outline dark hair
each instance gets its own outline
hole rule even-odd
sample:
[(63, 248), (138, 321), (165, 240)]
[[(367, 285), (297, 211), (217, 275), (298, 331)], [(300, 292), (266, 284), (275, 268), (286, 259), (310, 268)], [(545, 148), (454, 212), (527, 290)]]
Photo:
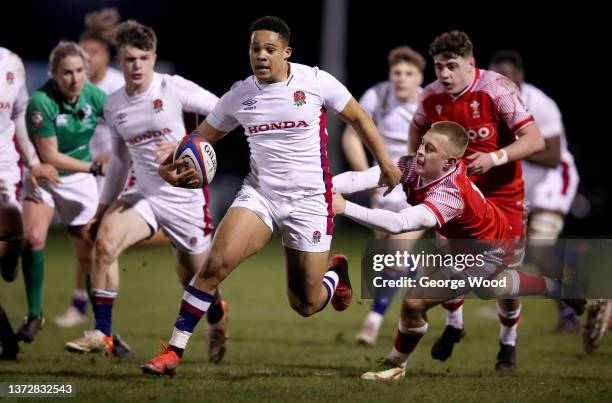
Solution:
[(250, 32), (252, 33), (258, 30), (266, 30), (278, 33), (281, 38), (288, 44), (290, 40), (291, 31), (289, 27), (285, 21), (277, 17), (273, 16), (264, 16), (254, 21), (251, 25)]
[(511, 50), (501, 50), (496, 52), (492, 55), (490, 64), (495, 64), (508, 63), (520, 70), (524, 72), (524, 65), (523, 60), (521, 56), (517, 51)]
[(389, 52), (388, 57), (388, 62), (389, 68), (401, 62), (406, 62), (414, 65), (423, 73), (425, 69), (426, 62), (423, 56), (418, 52), (407, 46), (401, 46), (393, 49)]
[(110, 50), (111, 46), (115, 44), (115, 37), (117, 25), (121, 17), (115, 8), (106, 8), (89, 13), (85, 17), (85, 23), (86, 29), (80, 36), (80, 41), (88, 40), (89, 39), (101, 42)]
[(431, 44), (429, 50), (430, 55), (433, 57), (440, 55), (448, 59), (458, 57), (460, 56), (465, 58), (469, 57), (473, 57), (473, 45), (468, 35), (462, 31), (456, 30), (446, 32), (435, 38)]
[(122, 23), (117, 27), (116, 42), (117, 49), (127, 45), (146, 51), (156, 51), (157, 43), (157, 39), (155, 33), (152, 28), (133, 20), (129, 20)]
[(459, 155), (463, 155), (467, 147), (469, 139), (467, 133), (463, 127), (459, 124), (455, 122), (449, 121), (440, 121), (433, 124), (430, 130), (438, 134), (446, 136), (450, 142), (456, 149), (459, 153)]

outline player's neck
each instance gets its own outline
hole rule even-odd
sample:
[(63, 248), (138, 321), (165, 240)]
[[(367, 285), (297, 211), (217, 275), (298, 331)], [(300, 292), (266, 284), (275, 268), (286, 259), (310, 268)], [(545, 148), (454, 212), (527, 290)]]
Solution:
[(142, 83), (126, 83), (126, 91), (128, 96), (135, 96), (143, 93), (147, 91), (151, 85), (153, 80), (154, 74), (149, 75)]
[(465, 93), (472, 85), (476, 79), (476, 68), (474, 68), (472, 72), (471, 77), (467, 84), (461, 90), (454, 94), (450, 94), (454, 97), (458, 97)]
[(420, 98), (420, 94), (418, 90), (415, 89), (415, 90), (411, 92), (405, 97), (398, 97), (396, 93), (396, 98), (399, 102), (404, 103), (418, 103)]
[(100, 83), (103, 79), (105, 77), (106, 69), (101, 69), (98, 71), (93, 73), (89, 78), (91, 83), (96, 85)]

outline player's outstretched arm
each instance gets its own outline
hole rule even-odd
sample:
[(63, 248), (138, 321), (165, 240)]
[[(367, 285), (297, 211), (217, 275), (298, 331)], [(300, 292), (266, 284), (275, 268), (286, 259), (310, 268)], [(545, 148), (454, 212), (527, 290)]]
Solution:
[(357, 172), (353, 171), (345, 172), (341, 174), (334, 176), (332, 181), (334, 191), (343, 194), (350, 194), (362, 191), (374, 189), (379, 187), (380, 169), (377, 165), (364, 171)]
[(398, 184), (401, 177), (401, 173), (399, 169), (391, 160), (385, 148), (381, 138), (375, 125), (371, 118), (367, 113), (355, 99), (351, 98), (346, 106), (339, 114), (340, 118), (350, 125), (360, 136), (362, 141), (370, 151), (378, 162), (381, 170), (380, 181), (380, 185), (389, 186), (388, 193)]
[(393, 234), (397, 234), (410, 231), (421, 230), (434, 227), (438, 224), (435, 215), (426, 207), (422, 205), (407, 208), (399, 212), (393, 212), (388, 210), (367, 208), (345, 200), (339, 193), (334, 193), (333, 200), (333, 208), (335, 214), (343, 215), (351, 219), (356, 222), (375, 230), (381, 231)]

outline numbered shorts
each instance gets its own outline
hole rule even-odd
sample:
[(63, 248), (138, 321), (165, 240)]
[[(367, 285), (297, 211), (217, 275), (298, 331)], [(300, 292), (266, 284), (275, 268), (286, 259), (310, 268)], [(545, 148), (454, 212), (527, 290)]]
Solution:
[(143, 196), (136, 188), (122, 194), (119, 199), (132, 205), (152, 230), (152, 236), (160, 227), (171, 241), (174, 247), (189, 254), (195, 255), (205, 252), (211, 246), (212, 221), (208, 212), (207, 199), (203, 193), (187, 202), (182, 199), (169, 199), (156, 196)]
[(60, 177), (61, 184), (52, 184), (46, 181), (40, 181), (39, 186), (34, 187), (29, 179), (26, 179), (24, 187), (27, 199), (39, 201), (57, 210), (63, 224), (67, 226), (78, 226), (87, 224), (94, 216), (98, 206), (98, 192), (97, 183), (95, 177), (88, 173), (74, 173)]
[(295, 199), (284, 198), (280, 197), (274, 198), (265, 197), (249, 185), (244, 183), (230, 208), (241, 207), (251, 210), (274, 232), (275, 226), (282, 235), (283, 246), (295, 250), (307, 252), (324, 252), (329, 250), (332, 238), (333, 228), (333, 211), (331, 207), (331, 194), (327, 202), (325, 195), (321, 194)]

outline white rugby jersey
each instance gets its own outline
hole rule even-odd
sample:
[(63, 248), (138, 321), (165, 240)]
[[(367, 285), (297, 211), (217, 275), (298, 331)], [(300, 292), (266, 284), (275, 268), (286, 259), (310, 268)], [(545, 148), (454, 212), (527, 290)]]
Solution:
[(207, 119), (208, 124), (221, 131), (229, 132), (239, 125), (243, 126), (250, 148), (250, 172), (245, 181), (259, 192), (270, 197), (280, 196), (290, 198), (298, 198), (310, 195), (325, 194), (331, 196), (331, 180), (326, 147), (327, 135), (325, 122), (328, 109), (337, 114), (345, 108), (352, 96), (344, 85), (328, 73), (317, 68), (290, 62), (289, 78), (285, 81), (267, 85), (259, 83), (254, 75), (238, 82), (223, 96)]
[(137, 179), (135, 188), (145, 196), (155, 196), (185, 203), (197, 200), (203, 195), (201, 190), (176, 188), (165, 182), (158, 174), (160, 162), (155, 158), (156, 144), (162, 141), (179, 141), (186, 133), (183, 118), (183, 112), (193, 112), (203, 115), (208, 115), (218, 101), (216, 96), (195, 84), (177, 75), (173, 76), (155, 73), (152, 83), (146, 92), (133, 96), (128, 96), (124, 87), (109, 96), (105, 108), (105, 119), (110, 128), (113, 153), (106, 182), (100, 200), (101, 204), (108, 204), (117, 198), (122, 189), (129, 171), (130, 160), (133, 160), (133, 169)]
[(384, 145), (392, 160), (395, 160), (406, 154), (407, 150), (409, 127), (415, 113), (418, 107), (418, 103), (408, 103), (399, 101), (395, 95), (392, 84), (389, 80), (379, 83), (367, 90), (361, 98), (359, 102), (372, 118), (376, 125), (383, 140)]
[[(94, 158), (111, 152), (111, 148), (110, 131), (104, 119), (99, 119), (93, 136), (90, 141), (90, 150)], [(108, 95), (118, 90), (125, 85), (123, 74), (115, 68), (108, 67), (102, 80), (95, 85)]]
[[(557, 136), (561, 136), (561, 165), (566, 164), (572, 167), (574, 166), (574, 159), (568, 149), (562, 118), (559, 108), (553, 100), (542, 91), (533, 85), (526, 83), (522, 83), (520, 87), (522, 98), (533, 117), (541, 133), (544, 138), (549, 138)], [(548, 172), (558, 170), (557, 168), (550, 168), (524, 160), (522, 161), (523, 173), (523, 179), (525, 183), (526, 192), (530, 194), (533, 187), (545, 179)], [(568, 169), (567, 165), (565, 168), (560, 170), (560, 175)]]
[(25, 117), (25, 112), (27, 107), (28, 95), (25, 83), (25, 70), (21, 59), (15, 54), (7, 49), (0, 47), (0, 163), (15, 164), (19, 161), (19, 153), (16, 151), (14, 139), (15, 135), (15, 125), (14, 120)]

